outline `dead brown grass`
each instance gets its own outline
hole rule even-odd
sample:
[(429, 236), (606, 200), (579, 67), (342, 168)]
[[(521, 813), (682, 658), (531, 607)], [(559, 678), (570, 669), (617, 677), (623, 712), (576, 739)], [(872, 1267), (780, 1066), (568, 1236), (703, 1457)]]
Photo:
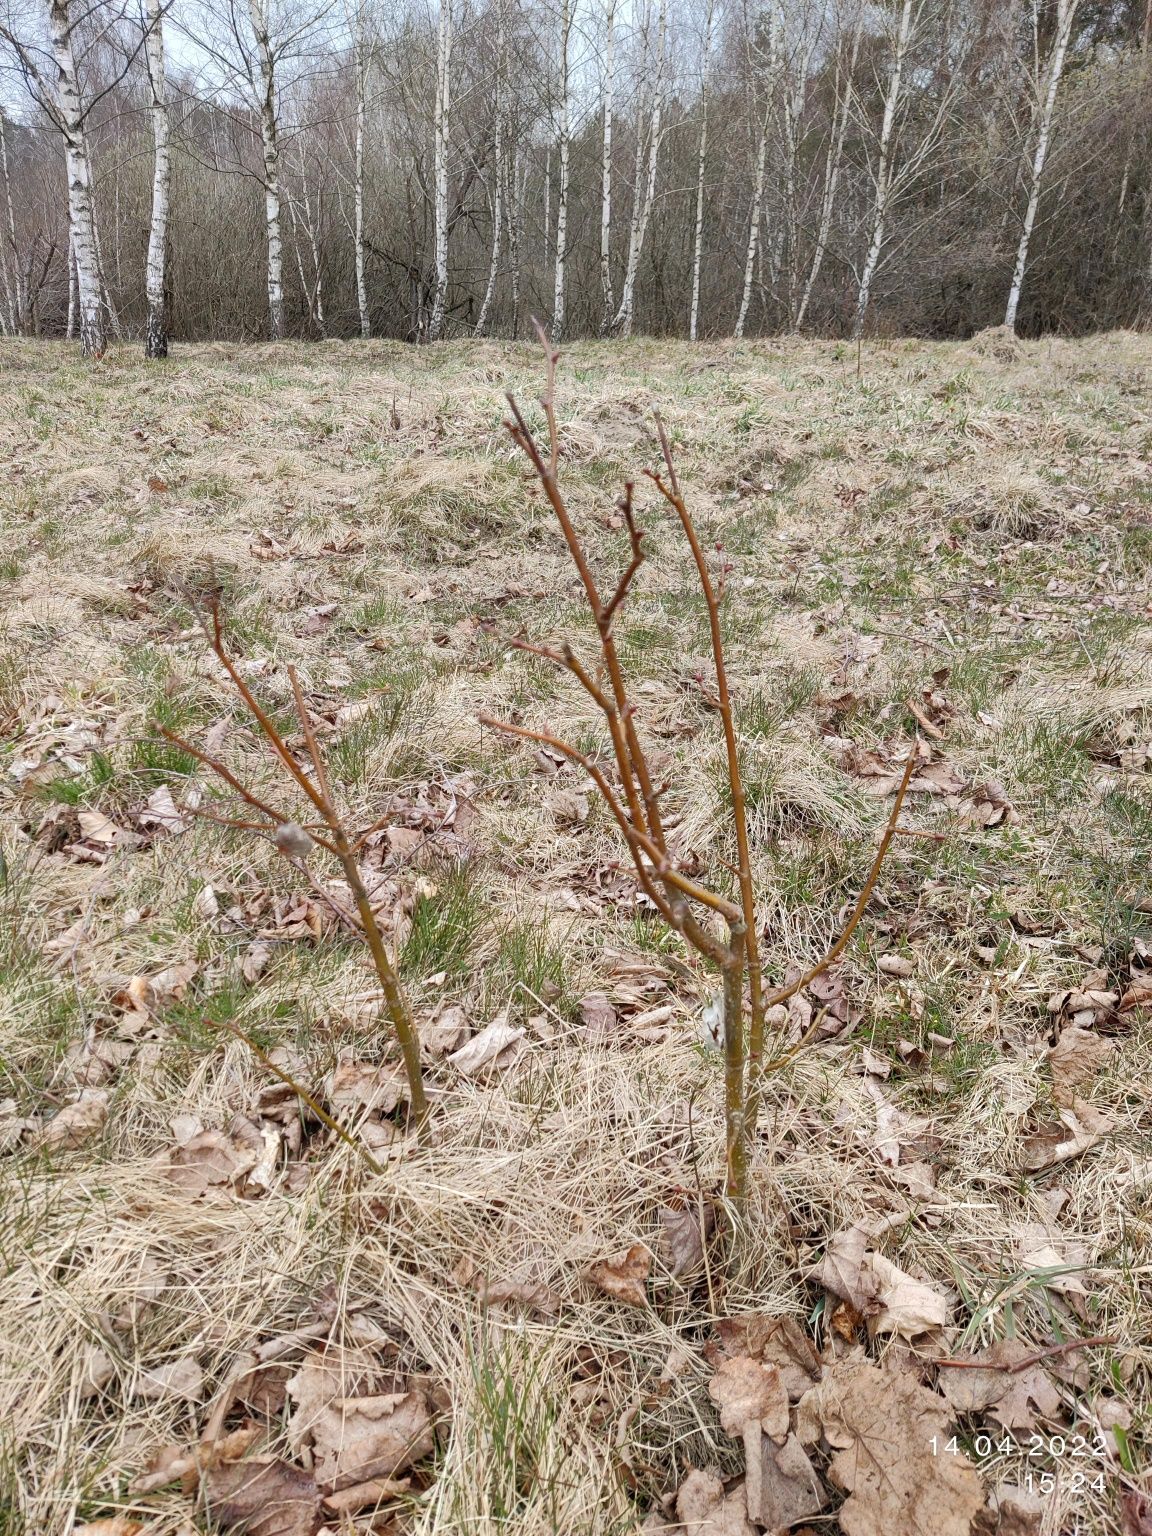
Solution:
[[(1049, 998), (1099, 970), (1120, 991), (1147, 928), (1152, 433), (1142, 393), (1152, 359), (1145, 337), (1021, 346), (895, 344), (866, 355), (862, 389), (851, 357), (808, 344), (574, 346), (566, 353), (559, 404), (572, 498), (597, 562), (616, 568), (623, 534), (606, 524), (620, 478), (656, 461), (649, 409), (663, 412), (701, 529), (732, 558), (742, 603), (725, 611), (769, 976), (814, 958), (837, 930), (887, 812), (862, 759), (889, 764), (907, 747), (910, 697), (938, 723), (937, 755), (971, 787), (997, 779), (1015, 814), (987, 828), (965, 816), (972, 796), (914, 793), (909, 819), (926, 837), (902, 839), (831, 999), (828, 1036), (770, 1085), (754, 1165), (754, 1240), (743, 1272), (671, 1275), (658, 1216), (671, 1200), (716, 1201), (724, 1160), (715, 1057), (698, 1039), (713, 980), (659, 940), (636, 902), (606, 818), (572, 807), (580, 783), (479, 730), (480, 711), (551, 723), (589, 742), (598, 722), (579, 693), (507, 647), (521, 629), (547, 641), (580, 622), (565, 557), (500, 428), (503, 389), (533, 396), (537, 353), (508, 345), (187, 348), (160, 374), (118, 351), (90, 375), (64, 349), (4, 343), (1, 514), (8, 539), (0, 700), (14, 722), (1, 765), (6, 937), (1, 963), (0, 1531), (26, 1536), (126, 1509), (158, 1536), (187, 1531), (195, 1505), (177, 1486), (139, 1497), (129, 1488), (164, 1445), (194, 1442), (246, 1350), (323, 1317), (336, 1344), (389, 1351), (447, 1391), (452, 1423), (434, 1466), (386, 1513), (400, 1531), (574, 1535), (632, 1530), (694, 1463), (739, 1472), (740, 1446), (721, 1435), (700, 1350), (716, 1318), (754, 1308), (799, 1318), (821, 1345), (842, 1350), (822, 1288), (805, 1279), (835, 1232), (861, 1219), (891, 1220), (882, 1252), (949, 1297), (949, 1332), (914, 1349), (931, 1357), (1014, 1331), (1029, 1342), (1100, 1333), (1121, 1341), (1056, 1381), (1068, 1423), (1128, 1414), (1127, 1450), (1110, 1458), (1103, 1493), (1061, 1482), (1046, 1503), (1043, 1530), (1119, 1533), (1121, 1493), (1145, 1486), (1149, 1456), (1148, 1013), (1111, 1011), (1090, 1026), (1116, 1043), (1103, 1071), (1078, 1091), (1109, 1128), (1077, 1158), (1029, 1173), (1028, 1142), (1055, 1114)], [(285, 916), (309, 892), (268, 849), (191, 818), (177, 835), (139, 819), (161, 782), (184, 804), (194, 766), (157, 754), (152, 721), (201, 738), (223, 720), (225, 758), (259, 786), (271, 769), (231, 706), (189, 605), (211, 561), (226, 586), (239, 650), (264, 696), (288, 709), (287, 665), (297, 667), (354, 817), (427, 835), (379, 854), (380, 906), (410, 957), (406, 980), (427, 1031), (455, 1004), (475, 1031), (500, 1015), (526, 1032), (515, 1061), (476, 1081), (431, 1061), (438, 1143), (426, 1158), (369, 1116), (381, 1178), (314, 1124), (281, 1148), (271, 1189), (215, 1186), (193, 1201), (170, 1177), (170, 1158), (191, 1117), (209, 1131), (266, 1122), (271, 1080), (241, 1045), (200, 1028), (203, 1012), (224, 1012), (322, 1092), (341, 1055), (378, 1063), (386, 1047), (362, 954), (330, 930), (318, 944)], [(653, 496), (642, 507), (653, 547), (620, 641), (653, 746), (684, 786), (668, 805), (680, 857), (723, 872), (723, 780), (715, 721), (693, 679), (708, 636), (683, 555)], [(620, 1306), (589, 1283), (588, 1264), (640, 1241), (655, 1253), (646, 1308)], [(35, 1145), (85, 1083), (109, 1094), (103, 1126), (75, 1149)], [(136, 1019), (119, 995), (131, 980), (182, 962), (196, 968), (187, 993)], [(1031, 1222), (1082, 1267), (1083, 1296), (1022, 1262), (1019, 1235)], [(204, 1375), (195, 1401), (141, 1396), (144, 1372), (192, 1357)], [(78, 812), (98, 812), (143, 840), (108, 846), (84, 837)], [(590, 1037), (578, 1004), (598, 992), (615, 1008), (614, 1031)], [(896, 1110), (900, 1162), (884, 1162), (876, 1092)], [(917, 1198), (897, 1176), (908, 1162), (932, 1167), (935, 1190)], [(481, 1303), (495, 1284), (522, 1287), (547, 1303)], [(858, 1333), (870, 1355), (904, 1360), (907, 1342)], [(1027, 1466), (1008, 1456), (981, 1468), (990, 1484)], [(254, 981), (241, 968), (257, 940), (271, 956)], [(91, 1349), (111, 1360), (112, 1374), (90, 1391)], [(913, 961), (907, 978), (880, 967), (892, 952)], [(280, 1411), (266, 1425), (274, 1448), (288, 1443)], [(442, 826), (452, 796), (470, 814)]]

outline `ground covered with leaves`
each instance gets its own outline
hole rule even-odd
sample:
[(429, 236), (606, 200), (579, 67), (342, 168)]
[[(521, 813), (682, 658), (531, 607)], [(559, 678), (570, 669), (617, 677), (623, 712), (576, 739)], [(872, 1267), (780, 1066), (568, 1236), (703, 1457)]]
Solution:
[[(560, 365), (561, 474), (599, 573), (628, 560), (617, 494), (632, 477), (650, 554), (616, 629), (681, 867), (731, 889), (733, 859), (705, 612), (679, 528), (640, 472), (657, 461), (653, 411), (667, 422), (686, 495), (724, 585), (723, 621), (749, 798), (766, 967), (779, 982), (821, 955), (861, 887), (914, 735), (923, 749), (896, 843), (846, 957), (774, 1020), (778, 1040), (817, 1039), (766, 1083), (746, 1225), (735, 1241), (724, 1197), (720, 1058), (710, 1037), (715, 985), (639, 894), (607, 813), (572, 767), (478, 725), (479, 713), (557, 730), (607, 760), (597, 712), (572, 683), (511, 640), (594, 641), (555, 523), (501, 424), (510, 387), (539, 423), (540, 351), (526, 344), (189, 346), (160, 368), (119, 349), (91, 368), (62, 346), (3, 343), (0, 1044), (0, 1528), (5, 1535), (348, 1532), (523, 1536), (807, 1530), (862, 1536), (1152, 1531), (1150, 1126), (1152, 631), (1152, 338), (1021, 344), (995, 333), (966, 344), (871, 344), (862, 355), (830, 344), (574, 344)], [(217, 591), (243, 673), (290, 736), (293, 664), (422, 1032), (435, 1144), (421, 1152), (406, 1127), (404, 1079), (336, 866), (285, 860), (267, 838), (220, 825), (236, 807), (160, 726), (205, 747), (261, 793), (283, 797), (268, 752), (206, 645), (197, 617)]]

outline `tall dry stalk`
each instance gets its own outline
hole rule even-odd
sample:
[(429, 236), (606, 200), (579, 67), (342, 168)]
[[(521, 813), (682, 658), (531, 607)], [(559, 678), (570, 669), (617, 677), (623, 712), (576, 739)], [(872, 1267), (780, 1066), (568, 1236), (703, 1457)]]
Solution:
[[(647, 473), (676, 514), (691, 551), (708, 614), (717, 690), (714, 702), (722, 721), (737, 859), (738, 903), (684, 875), (669, 851), (653, 777), (637, 730), (635, 707), (629, 695), (612, 628), (644, 560), (643, 535), (635, 520), (632, 483), (627, 483), (619, 505), (630, 539), (630, 559), (609, 597), (601, 593), (559, 483), (559, 437), (555, 407), (556, 352), (539, 331), (546, 357), (546, 388), (542, 401), (547, 427), (547, 447), (538, 443), (514, 397), (508, 396), (512, 418), (505, 423), (514, 441), (526, 454), (558, 522), (596, 626), (601, 664), (595, 677), (567, 642), (558, 649), (525, 641), (513, 641), (516, 648), (544, 658), (570, 673), (595, 703), (607, 723), (615, 761), (615, 784), (597, 761), (554, 734), (480, 715), (481, 724), (549, 748), (584, 769), (612, 814), (631, 855), (639, 885), (665, 921), (721, 973), (724, 1032), (725, 1125), (727, 1192), (734, 1201), (743, 1201), (748, 1187), (748, 1150), (757, 1115), (763, 1073), (785, 1064), (793, 1050), (764, 1066), (766, 1012), (806, 986), (842, 954), (865, 910), (891, 842), (916, 759), (915, 747), (909, 757), (893, 809), (864, 888), (840, 937), (822, 958), (793, 983), (764, 997), (745, 795), (720, 623), (720, 599), (678, 480), (667, 432), (658, 424), (665, 473)], [(727, 934), (722, 940), (701, 920), (694, 907), (722, 917)], [(745, 1033), (745, 986), (747, 982), (749, 1025)]]
[(402, 1054), (412, 1113), (420, 1140), (427, 1140), (428, 1104), (423, 1082), (418, 1035), (397, 974), (390, 958), (358, 864), (357, 845), (335, 803), (327, 771), (295, 669), (288, 668), (294, 703), (312, 773), (307, 772), (296, 760), (271, 717), (257, 699), (225, 649), (218, 600), (212, 600), (208, 638), (213, 651), (284, 770), (315, 810), (318, 820), (303, 826), (288, 818), (254, 794), (221, 761), (165, 728), (160, 728), (167, 739), (208, 768), (264, 819), (258, 822), (231, 820), (225, 824), (269, 831), (277, 848), (288, 858), (303, 861), (317, 845), (337, 859), (355, 902), (361, 935), (368, 948)]

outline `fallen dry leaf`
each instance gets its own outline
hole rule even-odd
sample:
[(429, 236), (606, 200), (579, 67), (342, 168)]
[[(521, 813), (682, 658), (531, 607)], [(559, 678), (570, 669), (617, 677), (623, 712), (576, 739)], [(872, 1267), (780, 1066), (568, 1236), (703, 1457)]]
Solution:
[(603, 1043), (611, 1038), (615, 1034), (617, 1022), (616, 1010), (603, 993), (592, 993), (580, 1000), (579, 1009), (585, 1037), (595, 1043)]
[(808, 1277), (837, 1296), (849, 1302), (861, 1313), (875, 1298), (875, 1286), (870, 1276), (865, 1274), (865, 1255), (873, 1234), (865, 1224), (855, 1223), (850, 1227), (839, 1230), (829, 1238), (820, 1264), (810, 1271)]
[(81, 1368), (77, 1384), (77, 1393), (82, 1400), (97, 1396), (116, 1374), (114, 1362), (106, 1352), (94, 1345), (88, 1345), (81, 1357)]
[(219, 916), (219, 901), (215, 890), (211, 884), (205, 884), (197, 894), (191, 905), (191, 914), (200, 921), (210, 921)]
[[(411, 1486), (411, 1478), (394, 1479), (374, 1478), (326, 1495), (323, 1500), (324, 1509), (340, 1516), (348, 1516), (361, 1510), (374, 1508), (405, 1493)], [(372, 1530), (377, 1528), (373, 1522)]]
[(1025, 1171), (1036, 1172), (1076, 1157), (1095, 1146), (1112, 1127), (1112, 1121), (1104, 1114), (1080, 1099), (1074, 1099), (1070, 1105), (1060, 1111), (1058, 1122), (1043, 1127), (1035, 1133), (1025, 1138), (1021, 1162)]
[(156, 827), (175, 835), (181, 834), (186, 830), (187, 822), (183, 814), (178, 809), (168, 786), (161, 785), (149, 795), (146, 809), (140, 813), (139, 822), (143, 825)]
[(142, 1373), (136, 1388), (136, 1397), (146, 1401), (162, 1401), (176, 1399), (192, 1402), (199, 1401), (203, 1395), (204, 1380), (202, 1369), (194, 1358), (189, 1357), (168, 1363)]
[(588, 795), (581, 791), (561, 788), (553, 791), (548, 798), (548, 804), (557, 823), (562, 826), (578, 826), (587, 822), (590, 811), (590, 804)]
[(886, 1177), (916, 1199), (931, 1200), (936, 1196), (936, 1168), (927, 1162), (917, 1161), (890, 1168), (886, 1172)]
[(676, 1513), (686, 1536), (757, 1536), (755, 1528), (747, 1519), (744, 1487), (737, 1486), (725, 1494), (723, 1483), (717, 1477), (693, 1468), (687, 1475), (677, 1494)]
[(272, 946), (266, 941), (258, 939), (252, 942), (245, 951), (241, 959), (241, 973), (244, 980), (250, 985), (254, 984), (267, 968), (272, 956)]
[(736, 1357), (723, 1362), (708, 1385), (709, 1396), (719, 1409), (722, 1429), (730, 1435), (741, 1436), (749, 1423), (755, 1423), (778, 1442), (787, 1437), (789, 1422), (789, 1397), (777, 1367), (748, 1357)]
[(1152, 1536), (1152, 1496), (1133, 1489), (1125, 1489), (1122, 1494), (1122, 1505), (1126, 1536)]
[(1013, 1234), (1017, 1265), (1023, 1270), (1044, 1272), (1037, 1277), (1047, 1289), (1069, 1295), (1087, 1295), (1083, 1277), (1089, 1269), (1088, 1246), (1040, 1222), (1023, 1223)]
[(716, 1369), (724, 1359), (744, 1355), (776, 1365), (791, 1400), (798, 1401), (821, 1375), (821, 1363), (803, 1326), (794, 1318), (763, 1313), (750, 1313), (720, 1320), (716, 1326), (716, 1338), (704, 1347), (705, 1360)]
[(516, 1304), (528, 1307), (545, 1316), (554, 1316), (560, 1311), (560, 1299), (546, 1284), (506, 1279), (489, 1282), (481, 1280), (476, 1287), (481, 1299), (488, 1305)]
[(464, 1045), (447, 1056), (446, 1060), (465, 1076), (473, 1076), (489, 1069), (504, 1069), (512, 1064), (519, 1052), (519, 1046), (525, 1035), (524, 1028), (510, 1026), (502, 1016), (494, 1020)]
[(272, 1458), (251, 1459), (210, 1469), (203, 1480), (202, 1489), (206, 1512), (225, 1530), (234, 1530), (248, 1536), (315, 1536), (321, 1522), (320, 1493), (315, 1481), (307, 1472), (284, 1461)]
[(434, 1447), (433, 1421), (425, 1393), (416, 1390), (372, 1397), (336, 1398), (328, 1403), (311, 1425), (314, 1472), (319, 1485), (335, 1492), (374, 1478), (389, 1478), (428, 1455)]
[(786, 1530), (805, 1518), (818, 1514), (829, 1501), (823, 1485), (798, 1437), (792, 1434), (779, 1446), (765, 1436), (761, 1443), (761, 1464), (758, 1485), (755, 1489), (751, 1475), (745, 1480), (749, 1519), (773, 1533)]
[(119, 1515), (72, 1527), (73, 1536), (139, 1536), (144, 1530), (143, 1526), (127, 1516)]
[(324, 1350), (313, 1350), (306, 1354), (295, 1373), (285, 1383), (287, 1392), (296, 1406), (288, 1425), (289, 1444), (297, 1451), (310, 1442), (314, 1426), (334, 1401), (345, 1398), (374, 1397), (399, 1386), (394, 1374), (383, 1369), (377, 1356), (368, 1349), (331, 1346)]
[(1046, 1509), (1050, 1507), (1050, 1500), (1017, 1485), (1002, 1483), (990, 1493), (988, 1503), (973, 1525), (973, 1536), (1041, 1536)]
[(433, 1059), (449, 1055), (458, 1050), (468, 1036), (469, 1022), (464, 1009), (457, 1004), (443, 1008), (430, 1020), (420, 1026), (420, 1047), (423, 1054)]
[(647, 1305), (646, 1282), (651, 1268), (653, 1256), (644, 1243), (637, 1243), (590, 1266), (587, 1272), (590, 1278), (602, 1291), (613, 1299), (641, 1308)]
[(1070, 1026), (1062, 1031), (1055, 1047), (1047, 1053), (1057, 1103), (1069, 1107), (1075, 1103), (1075, 1087), (1094, 1078), (1105, 1065), (1116, 1048), (1114, 1041), (1103, 1038), (1086, 1029)]
[(77, 820), (84, 840), (103, 846), (110, 847), (122, 842), (131, 840), (131, 834), (125, 829), (119, 826), (103, 813), (98, 811), (79, 811)]
[(879, 956), (877, 960), (877, 967), (882, 974), (897, 978), (907, 978), (913, 975), (915, 968), (915, 962), (908, 957), (898, 954), (890, 953)]
[(879, 1253), (870, 1253), (865, 1262), (876, 1282), (876, 1301), (880, 1309), (879, 1314), (870, 1321), (873, 1333), (896, 1333), (908, 1339), (946, 1325), (949, 1306), (946, 1297), (932, 1286), (905, 1273)]
[(42, 1129), (36, 1139), (36, 1145), (45, 1150), (54, 1151), (69, 1150), (80, 1146), (100, 1132), (107, 1121), (109, 1108), (109, 1093), (103, 1089), (84, 1088), (74, 1102), (60, 1110)]
[(947, 1451), (951, 1418), (946, 1401), (902, 1372), (882, 1370), (860, 1358), (835, 1363), (812, 1393), (811, 1407), (822, 1426), (824, 1437), (835, 1452), (828, 1471), (832, 1483), (849, 1494), (837, 1517), (845, 1536), (969, 1536), (972, 1522), (985, 1503), (980, 1477), (964, 1456)]
[(664, 1206), (658, 1211), (661, 1228), (660, 1241), (660, 1256), (672, 1277), (680, 1279), (694, 1275), (703, 1266), (706, 1241), (711, 1234), (715, 1220), (715, 1208), (710, 1202), (704, 1202), (703, 1213), (694, 1205), (679, 1208)]
[(1004, 787), (998, 780), (989, 779), (972, 786), (958, 812), (958, 819), (961, 824), (989, 828), (1005, 825), (1015, 825), (1019, 823), (1019, 814), (1010, 800)]
[(341, 1060), (327, 1078), (325, 1088), (328, 1103), (337, 1116), (369, 1114), (387, 1115), (408, 1100), (407, 1082), (402, 1068), (394, 1064), (373, 1064), (345, 1058)]
[(168, 1176), (189, 1198), (196, 1199), (213, 1187), (232, 1185), (258, 1161), (255, 1151), (241, 1148), (232, 1137), (219, 1130), (205, 1130), (194, 1135), (170, 1154)]
[(195, 1490), (203, 1473), (211, 1468), (240, 1461), (265, 1434), (264, 1428), (258, 1424), (248, 1423), (216, 1439), (189, 1446), (171, 1445), (164, 1448), (152, 1459), (147, 1469), (128, 1486), (133, 1495), (140, 1496), (179, 1481), (188, 1494)]
[(973, 1363), (967, 1367), (941, 1367), (938, 1384), (948, 1400), (959, 1413), (991, 1412), (1005, 1429), (1030, 1431), (1036, 1428), (1037, 1418), (1048, 1418), (1060, 1412), (1062, 1400), (1057, 1389), (1039, 1364), (1020, 1370), (1010, 1370), (1033, 1352), (1029, 1346), (1017, 1339), (1003, 1339), (974, 1355), (956, 1357)]

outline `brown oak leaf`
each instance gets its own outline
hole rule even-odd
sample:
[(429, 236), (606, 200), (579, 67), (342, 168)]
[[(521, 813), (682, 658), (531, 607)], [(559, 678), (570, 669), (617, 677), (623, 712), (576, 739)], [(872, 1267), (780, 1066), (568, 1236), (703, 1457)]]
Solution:
[(587, 1273), (592, 1281), (607, 1295), (626, 1304), (641, 1307), (647, 1305), (646, 1283), (652, 1264), (652, 1254), (644, 1243), (637, 1243), (589, 1266)]
[(964, 1456), (947, 1450), (951, 1418), (947, 1402), (904, 1373), (884, 1371), (862, 1359), (849, 1359), (834, 1364), (810, 1395), (826, 1439), (835, 1452), (828, 1472), (832, 1483), (849, 1494), (837, 1517), (844, 1536), (967, 1536), (973, 1521), (985, 1503), (980, 1476)]

